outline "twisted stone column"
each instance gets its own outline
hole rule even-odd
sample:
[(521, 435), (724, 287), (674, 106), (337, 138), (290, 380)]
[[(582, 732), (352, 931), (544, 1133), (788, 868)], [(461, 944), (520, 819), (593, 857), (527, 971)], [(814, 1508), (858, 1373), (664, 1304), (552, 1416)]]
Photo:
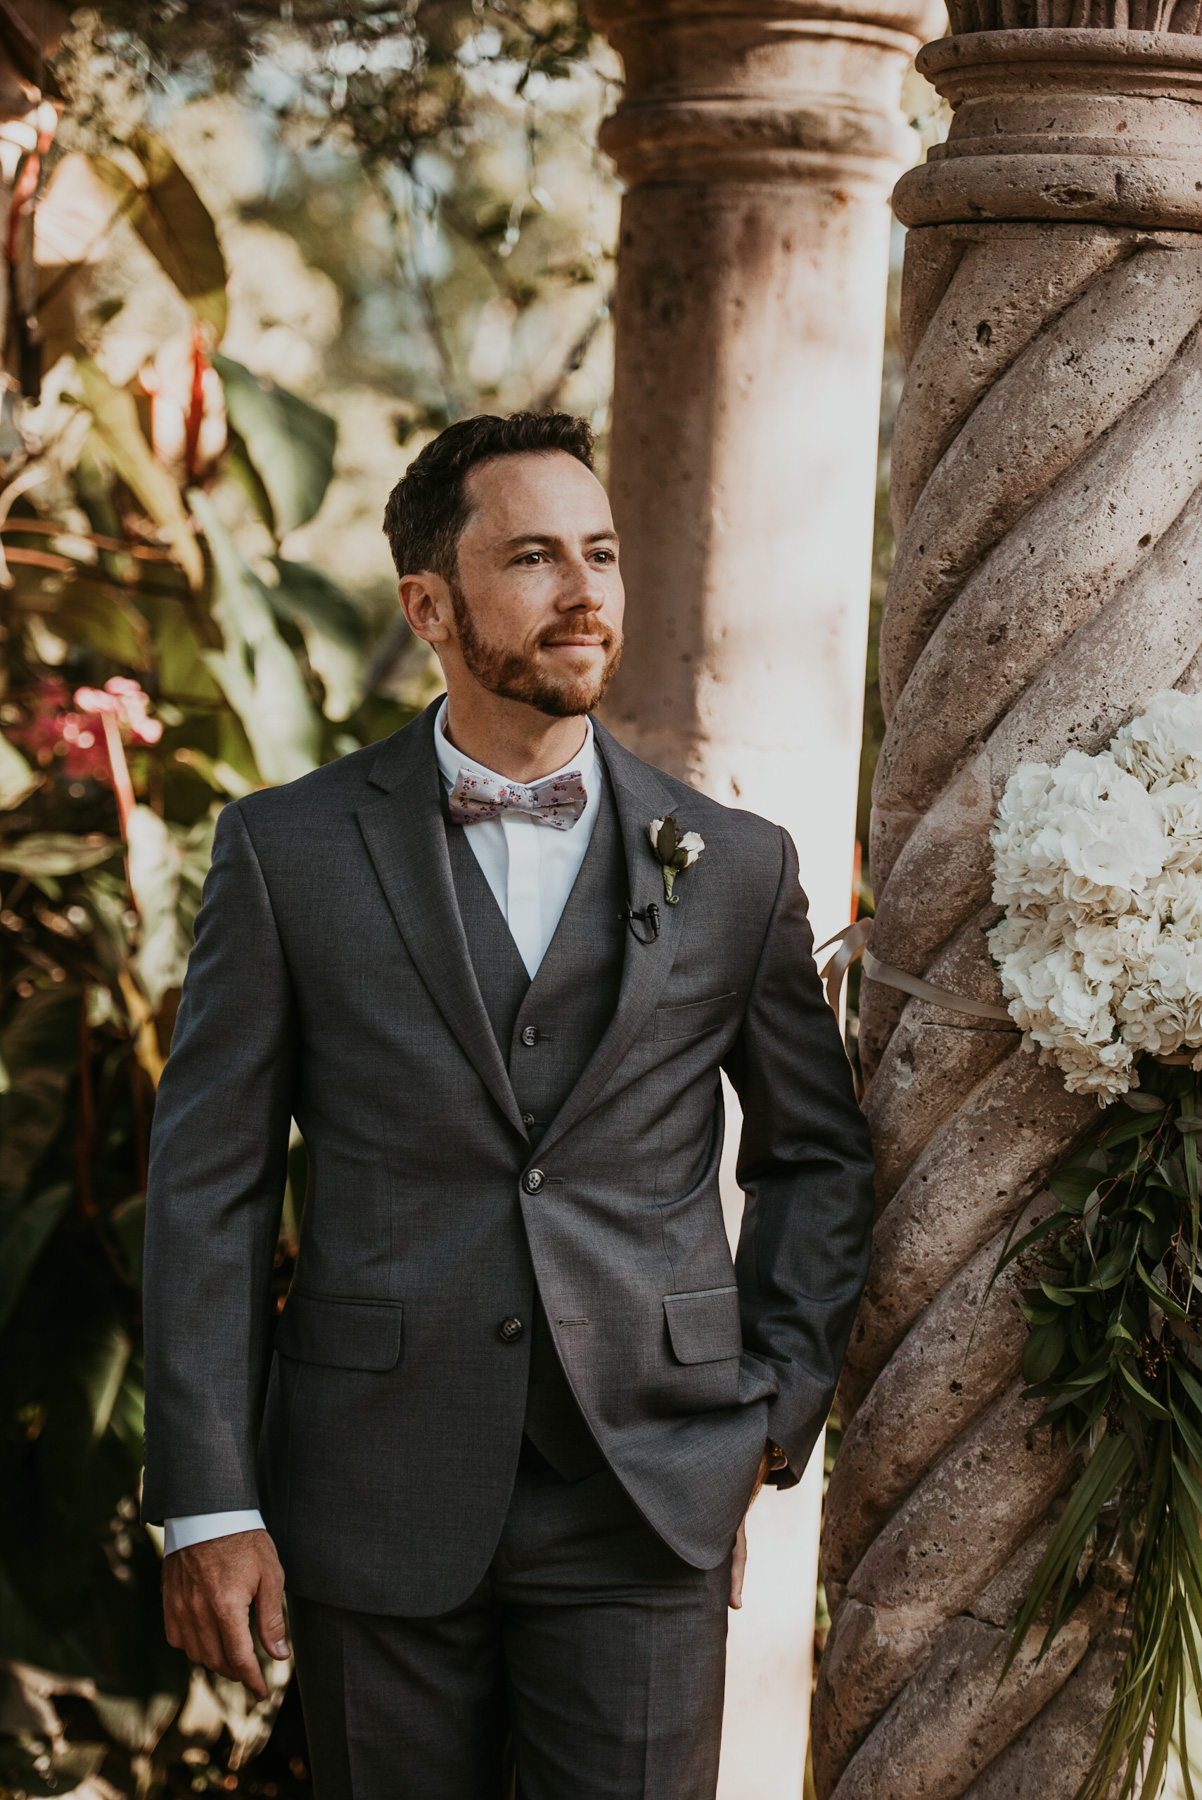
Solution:
[[(899, 183), (894, 205), (909, 230), (902, 305), (908, 375), (894, 440), (893, 500), (898, 548), (881, 631), (881, 684), (888, 725), (874, 792), (872, 870), (879, 906), (872, 947), (879, 959), (976, 998), (1001, 998), (981, 933), (992, 920), (988, 831), (1006, 780), (1019, 762), (1099, 749), (1162, 688), (1197, 684), (1202, 608), (1202, 62), (1197, 12), (1083, 19), (1081, 6), (1038, 16), (1039, 29), (1011, 29), (1010, 0), (965, 0), (952, 25), (978, 27), (925, 48), (918, 63), (956, 108), (948, 143)], [(864, 981), (861, 1036), (880, 1171), (873, 1265), (840, 1396), (847, 1434), (830, 1490), (824, 1564), (837, 1613), (821, 1672), (813, 1732), (818, 1794), (844, 1800), (1070, 1797), (1089, 1758), (1121, 1644), (1102, 1584), (1042, 1664), (1033, 1663), (1038, 1630), (1000, 1692), (992, 1652), (1025, 1587), (1077, 1465), (1032, 1426), (1041, 1408), (1021, 1402), (1018, 1365), (1024, 1334), (1008, 1278), (984, 1295), (1008, 1225), (1025, 1210), (1025, 1226), (1051, 1210), (1041, 1184), (1097, 1111), (1019, 1049), (1017, 1035)]]

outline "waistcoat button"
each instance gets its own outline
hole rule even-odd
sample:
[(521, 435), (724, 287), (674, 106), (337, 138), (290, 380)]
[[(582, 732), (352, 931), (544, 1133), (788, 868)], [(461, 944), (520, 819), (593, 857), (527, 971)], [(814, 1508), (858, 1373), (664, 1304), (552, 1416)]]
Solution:
[(528, 1047), (533, 1047), (538, 1043), (540, 1034), (537, 1027), (528, 1024), (521, 1032), (521, 1042)]
[(524, 1328), (521, 1320), (515, 1317), (509, 1317), (502, 1321), (499, 1327), (499, 1334), (504, 1342), (515, 1342), (521, 1337)]
[(532, 1168), (526, 1172), (522, 1179), (522, 1185), (525, 1192), (530, 1195), (538, 1194), (545, 1182), (544, 1172), (538, 1168)]

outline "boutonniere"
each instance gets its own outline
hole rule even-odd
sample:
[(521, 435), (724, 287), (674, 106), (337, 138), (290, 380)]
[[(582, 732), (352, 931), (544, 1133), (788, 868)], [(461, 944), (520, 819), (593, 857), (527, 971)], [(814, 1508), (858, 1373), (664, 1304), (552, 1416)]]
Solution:
[(673, 891), (677, 874), (693, 866), (699, 859), (705, 848), (704, 839), (695, 831), (681, 831), (675, 816), (651, 821), (649, 828), (649, 836), (652, 847), (661, 865), (667, 904), (676, 905), (680, 897)]

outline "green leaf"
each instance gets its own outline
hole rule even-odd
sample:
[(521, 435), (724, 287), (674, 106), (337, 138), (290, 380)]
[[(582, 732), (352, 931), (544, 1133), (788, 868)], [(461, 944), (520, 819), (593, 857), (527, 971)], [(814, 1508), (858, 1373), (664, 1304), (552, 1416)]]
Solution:
[(1118, 1374), (1120, 1379), (1129, 1390), (1132, 1398), (1138, 1408), (1149, 1416), (1167, 1421), (1171, 1416), (1167, 1409), (1147, 1391), (1132, 1371), (1128, 1360), (1125, 1359), (1118, 1364)]
[(1128, 1275), (1133, 1261), (1133, 1252), (1134, 1246), (1126, 1247), (1121, 1246), (1105, 1255), (1098, 1264), (1093, 1276), (1092, 1285), (1102, 1289), (1107, 1289), (1116, 1285)]
[(310, 665), (323, 682), (325, 692), (324, 713), (333, 721), (347, 719), (361, 702), (366, 631), (364, 617), (322, 573), (304, 564), (275, 559), (280, 584), (267, 592), (276, 614), (298, 625), (303, 635)]
[(62, 832), (31, 833), (8, 843), (0, 852), (0, 868), (22, 874), (31, 879), (44, 876), (58, 877), (77, 873), (105, 862), (121, 848), (119, 844), (92, 834), (83, 836)]
[(99, 177), (116, 197), (144, 244), (199, 318), (211, 325), (218, 341), (224, 333), (227, 314), (227, 272), (214, 221), (193, 186), (162, 141), (144, 132), (135, 132), (129, 141), (127, 156), (119, 163), (109, 156), (92, 158)]
[(211, 610), (224, 635), (225, 651), (207, 653), (205, 660), (241, 721), (251, 745), (262, 780), (271, 785), (291, 781), (317, 767), (320, 756), (321, 726), (294, 655), (278, 632), (266, 589), (248, 566), (218, 518), (208, 495), (194, 489), (190, 498), (213, 554), (215, 599)]
[(119, 1244), (124, 1260), (135, 1283), (140, 1287), (142, 1279), (146, 1209), (145, 1196), (135, 1195), (113, 1208), (107, 1219), (108, 1227)]
[(1077, 1303), (1074, 1294), (1041, 1280), (1040, 1287), (1046, 1298), (1059, 1308), (1070, 1308)]
[(42, 779), (4, 734), (0, 732), (0, 811), (12, 811), (39, 788)]
[(990, 1290), (1000, 1274), (1028, 1249), (1041, 1242), (1051, 1234), (1074, 1222), (1076, 1216), (1063, 1210), (1052, 1215), (1013, 1243), (1007, 1242), (991, 1277)]
[(333, 476), (337, 428), (335, 421), (327, 414), (265, 378), (259, 378), (230, 358), (218, 355), (212, 360), (222, 379), (230, 422), (246, 446), (247, 453), (263, 484), (273, 513), (271, 524), (279, 540), (317, 514)]
[(9, 1088), (0, 1098), (0, 1199), (19, 1200), (24, 1194), (40, 1161), (63, 1128), (67, 1097), (78, 1066), (80, 995), (67, 987), (37, 989), (10, 1012), (0, 1036), (0, 1052), (9, 1074)]
[(88, 644), (113, 661), (126, 667), (145, 669), (152, 665), (150, 631), (145, 619), (128, 596), (112, 584), (81, 575), (70, 579), (50, 618), (53, 630), (69, 642)]
[[(1057, 1584), (1073, 1575), (1096, 1517), (1113, 1492), (1128, 1478), (1135, 1464), (1134, 1448), (1124, 1434), (1104, 1437), (1086, 1465), (1067, 1502), (1031, 1583), (1030, 1591), (1009, 1628), (1011, 1641), (1003, 1670), (1003, 1679), (1011, 1666), (1026, 1633)], [(1053, 1642), (1054, 1632), (1049, 1630), (1040, 1655), (1045, 1655)]]
[(1159, 1096), (1145, 1090), (1130, 1090), (1124, 1097), (1123, 1104), (1134, 1112), (1146, 1114), (1157, 1114), (1163, 1112), (1166, 1102)]
[(47, 1190), (21, 1209), (0, 1237), (0, 1330), (6, 1324), (28, 1277), (71, 1199), (71, 1187), (64, 1183)]
[(1061, 1316), (1059, 1307), (1033, 1305), (1023, 1302), (1019, 1302), (1019, 1309), (1024, 1319), (1032, 1326), (1048, 1325), (1056, 1321)]
[(1202, 1386), (1177, 1358), (1171, 1364), (1173, 1378), (1180, 1383), (1188, 1397), (1193, 1404), (1200, 1418), (1202, 1418)]
[(1036, 1383), (1045, 1381), (1051, 1378), (1059, 1364), (1064, 1352), (1066, 1341), (1065, 1326), (1058, 1320), (1050, 1325), (1038, 1327), (1031, 1332), (1022, 1354), (1022, 1372), (1026, 1381)]
[(1097, 1186), (1097, 1171), (1069, 1166), (1057, 1171), (1049, 1180), (1048, 1187), (1066, 1211), (1078, 1217), (1095, 1193)]
[(156, 459), (141, 429), (134, 397), (128, 390), (115, 388), (92, 360), (83, 357), (77, 364), (84, 403), (91, 413), (96, 431), (117, 473), (167, 535), (173, 551), (193, 590), (199, 590), (204, 584), (204, 561), (175, 482)]
[(180, 850), (170, 825), (150, 808), (140, 803), (133, 810), (128, 821), (128, 865), (131, 890), (141, 921), (139, 945), (135, 960), (139, 981), (153, 1011), (157, 1011), (167, 990), (183, 984), (190, 944), (178, 916), (180, 893)]
[(1180, 1433), (1189, 1454), (1198, 1465), (1202, 1468), (1202, 1434), (1177, 1406), (1172, 1406), (1171, 1410), (1174, 1428)]

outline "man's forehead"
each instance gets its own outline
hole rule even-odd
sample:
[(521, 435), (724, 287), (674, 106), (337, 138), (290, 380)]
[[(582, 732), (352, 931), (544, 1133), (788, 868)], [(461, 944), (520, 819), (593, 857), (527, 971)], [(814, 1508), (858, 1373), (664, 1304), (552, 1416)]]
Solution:
[(605, 490), (583, 463), (565, 453), (523, 454), (491, 459), (470, 469), (464, 483), (473, 512), (467, 527), (491, 538), (529, 537), (545, 539), (615, 534)]

